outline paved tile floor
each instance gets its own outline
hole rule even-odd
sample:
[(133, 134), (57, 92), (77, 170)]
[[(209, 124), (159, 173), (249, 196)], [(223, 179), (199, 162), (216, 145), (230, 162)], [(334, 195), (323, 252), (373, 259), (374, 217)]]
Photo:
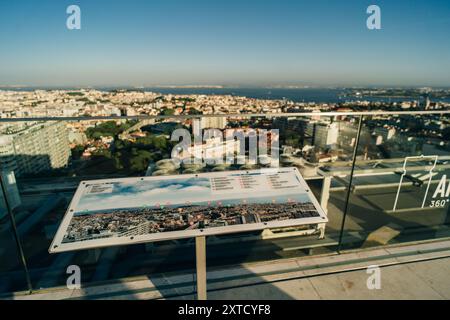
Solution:
[[(238, 300), (291, 299), (301, 300), (306, 299), (450, 299), (450, 239), (434, 242), (363, 250), (334, 255), (317, 256), (294, 258), (208, 269), (208, 299)], [(133, 279), (120, 279), (112, 283), (87, 286), (79, 290), (71, 290), (62, 287), (39, 291), (31, 295), (15, 293), (5, 299), (32, 299), (36, 300), (71, 299), (196, 299), (192, 294), (194, 286), (193, 273), (171, 273), (143, 276)], [(366, 282), (370, 276), (367, 272), (367, 267), (371, 265), (381, 265), (381, 289), (369, 290)]]
[(400, 265), (389, 266), (381, 268), (381, 290), (368, 290), (367, 285), (367, 280), (370, 275), (364, 270), (327, 275), (323, 275), (297, 280), (290, 280), (247, 287), (209, 292), (208, 299), (255, 299), (259, 300), (268, 299), (295, 299), (299, 300), (306, 299), (450, 299), (450, 257), (442, 259), (432, 260)]

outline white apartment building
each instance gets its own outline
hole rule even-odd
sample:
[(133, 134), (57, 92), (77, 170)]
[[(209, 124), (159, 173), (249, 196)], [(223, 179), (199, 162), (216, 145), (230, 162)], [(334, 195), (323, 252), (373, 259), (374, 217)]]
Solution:
[(319, 148), (325, 148), (333, 145), (337, 143), (339, 134), (339, 126), (337, 122), (328, 124), (326, 123), (308, 123), (307, 126), (306, 131), (313, 139), (313, 145)]
[(47, 123), (36, 123), (20, 130), (0, 135), (0, 165), (2, 169), (14, 171), (15, 176), (20, 177), (29, 174), (33, 174), (54, 169), (64, 168), (68, 165), (70, 155), (70, 151), (67, 126), (65, 122), (51, 122)]
[(225, 117), (202, 117), (201, 120), (201, 128), (204, 129), (212, 128), (217, 129), (225, 129), (227, 125), (227, 118)]
[(220, 138), (212, 138), (207, 140), (204, 144), (199, 145), (195, 145), (188, 147), (187, 152), (185, 152), (180, 155), (180, 159), (195, 158), (207, 159), (212, 162), (215, 159), (224, 159), (224, 157), (233, 157), (235, 153), (240, 153), (240, 140), (226, 140), (224, 141)]
[(395, 128), (381, 127), (375, 127), (374, 130), (373, 135), (376, 136), (376, 145), (378, 145), (382, 144), (387, 141), (391, 139), (395, 136), (396, 132)]

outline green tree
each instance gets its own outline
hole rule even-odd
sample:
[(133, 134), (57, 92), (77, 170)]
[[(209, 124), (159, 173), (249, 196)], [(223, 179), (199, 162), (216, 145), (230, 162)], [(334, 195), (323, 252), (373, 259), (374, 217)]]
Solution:
[(149, 160), (145, 158), (145, 156), (139, 155), (135, 157), (132, 157), (130, 160), (130, 170), (133, 172), (141, 172), (147, 169)]
[(136, 121), (132, 120), (134, 121), (128, 121), (119, 125), (117, 125), (115, 121), (110, 121), (104, 122), (92, 128), (88, 128), (86, 131), (86, 136), (90, 139), (98, 139), (102, 136), (116, 137), (119, 134), (136, 124)]
[(448, 127), (444, 129), (443, 132), (443, 136), (444, 140), (450, 141), (450, 127)]
[(93, 153), (93, 157), (99, 157), (111, 159), (112, 155), (111, 151), (107, 149), (99, 149), (94, 152)]
[(164, 108), (163, 110), (162, 108), (161, 115), (167, 116), (171, 116), (174, 115), (175, 111), (176, 110), (172, 109)]
[(113, 155), (113, 159), (114, 165), (117, 170), (122, 170), (124, 167), (123, 163), (122, 165), (121, 156), (122, 156), (121, 152), (118, 152)]
[(137, 144), (144, 147), (147, 146), (153, 146), (153, 144), (154, 140), (152, 135), (148, 135), (144, 137), (140, 137), (136, 140), (136, 144)]
[(162, 150), (166, 150), (167, 148), (167, 139), (163, 136), (158, 136), (154, 138), (154, 140), (153, 144), (156, 149)]
[(77, 145), (71, 150), (72, 154), (72, 159), (76, 160), (80, 159), (85, 149), (85, 147), (81, 145)]
[(203, 112), (199, 110), (192, 108), (190, 108), (188, 112), (189, 115), (199, 115), (203, 114)]

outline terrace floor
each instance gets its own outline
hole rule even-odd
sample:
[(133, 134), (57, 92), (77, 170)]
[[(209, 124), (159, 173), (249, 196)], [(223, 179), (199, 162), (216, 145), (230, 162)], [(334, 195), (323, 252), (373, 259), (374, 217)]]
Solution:
[[(444, 299), (450, 299), (450, 240), (441, 240), (422, 243), (392, 246), (354, 251), (337, 254), (287, 259), (208, 269), (208, 298), (241, 300), (254, 299), (260, 300), (271, 299)], [(5, 299), (91, 299), (195, 299), (195, 285), (192, 270), (184, 273), (172, 273), (151, 275), (88, 286), (78, 290), (70, 290), (66, 288), (56, 288), (36, 292), (31, 295), (19, 292)], [(379, 265), (381, 272), (381, 289), (368, 290), (367, 281), (370, 275), (367, 271), (367, 266)]]

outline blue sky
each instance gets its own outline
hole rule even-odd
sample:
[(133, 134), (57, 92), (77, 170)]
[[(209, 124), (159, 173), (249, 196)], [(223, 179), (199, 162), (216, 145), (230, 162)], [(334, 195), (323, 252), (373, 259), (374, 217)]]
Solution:
[[(5, 0), (0, 2), (0, 85), (75, 86), (134, 86), (203, 84), (248, 85), (303, 84), (314, 85), (363, 85), (450, 86), (450, 0), (398, 0), (394, 1), (362, 0), (276, 0), (124, 0)], [(71, 4), (80, 5), (82, 14), (82, 30), (71, 31), (66, 28), (66, 7)], [(366, 8), (371, 4), (380, 5), (382, 12), (382, 30), (371, 31), (366, 28)]]

